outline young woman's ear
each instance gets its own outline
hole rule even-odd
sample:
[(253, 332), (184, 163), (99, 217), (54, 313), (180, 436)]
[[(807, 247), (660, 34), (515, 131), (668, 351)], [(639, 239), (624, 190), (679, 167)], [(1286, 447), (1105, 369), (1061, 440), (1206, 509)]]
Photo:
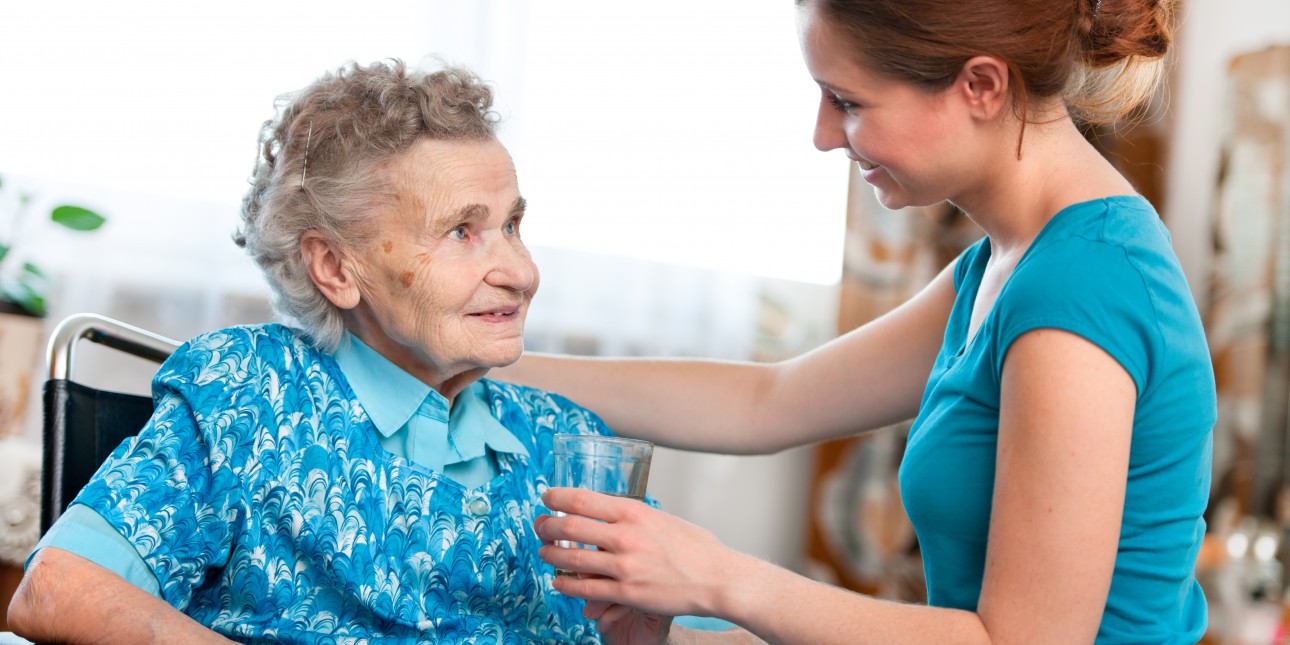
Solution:
[(965, 63), (956, 82), (963, 97), (967, 102), (971, 113), (978, 118), (989, 120), (994, 118), (1002, 111), (1008, 108), (1010, 102), (1009, 85), (1009, 72), (1007, 64), (993, 56), (975, 56)]
[(319, 290), (332, 304), (341, 309), (351, 309), (357, 306), (361, 299), (361, 295), (352, 265), (346, 256), (341, 253), (337, 245), (317, 231), (308, 231), (302, 238), (300, 244), (300, 252), (310, 277)]

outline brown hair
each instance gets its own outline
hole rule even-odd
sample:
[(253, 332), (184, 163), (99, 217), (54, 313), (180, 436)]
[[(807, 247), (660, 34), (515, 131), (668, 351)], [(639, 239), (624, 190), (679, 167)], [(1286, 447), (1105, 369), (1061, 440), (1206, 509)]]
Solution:
[(369, 244), (373, 220), (397, 199), (397, 187), (384, 167), (421, 139), (452, 140), (486, 140), (494, 138), (497, 116), (491, 109), (493, 92), (472, 73), (464, 68), (448, 67), (432, 72), (410, 70), (398, 59), (361, 66), (355, 63), (327, 73), (300, 91), (279, 96), (275, 104), (278, 116), (263, 123), (259, 139), (259, 154), (242, 207), (243, 225), (233, 239), (259, 264), (274, 294), (274, 306), (280, 313), (295, 319), (324, 350), (336, 347), (344, 330), (339, 313), (310, 280), (300, 249), (300, 240), (307, 231), (316, 230), (343, 247), (355, 250)]
[(813, 3), (832, 27), (851, 39), (859, 62), (880, 74), (936, 90), (951, 83), (968, 60), (977, 55), (994, 55), (1008, 64), (1014, 108), (1023, 122), (1029, 118), (1029, 100), (1061, 96), (1074, 117), (1088, 123), (1108, 123), (1126, 115), (1151, 96), (1160, 79), (1163, 59), (1172, 39), (1170, 26), (1175, 0), (796, 0), (799, 5)]

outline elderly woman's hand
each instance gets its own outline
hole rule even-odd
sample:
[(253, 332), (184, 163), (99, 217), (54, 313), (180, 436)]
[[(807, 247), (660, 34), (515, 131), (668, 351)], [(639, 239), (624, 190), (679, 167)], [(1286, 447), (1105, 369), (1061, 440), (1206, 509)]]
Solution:
[(583, 613), (586, 617), (596, 620), (598, 630), (609, 645), (664, 645), (675, 641), (668, 639), (673, 617), (649, 613), (623, 605), (599, 601), (588, 601)]
[[(550, 488), (542, 497), (549, 509), (569, 514), (564, 517), (540, 516), (534, 526), (545, 544), (540, 551), (541, 559), (559, 568), (581, 572), (581, 578), (557, 577), (554, 585), (559, 592), (588, 600), (621, 604), (659, 615), (719, 615), (728, 604), (725, 591), (746, 558), (725, 548), (710, 532), (638, 501), (570, 488)], [(554, 546), (558, 539), (596, 545), (598, 550)]]

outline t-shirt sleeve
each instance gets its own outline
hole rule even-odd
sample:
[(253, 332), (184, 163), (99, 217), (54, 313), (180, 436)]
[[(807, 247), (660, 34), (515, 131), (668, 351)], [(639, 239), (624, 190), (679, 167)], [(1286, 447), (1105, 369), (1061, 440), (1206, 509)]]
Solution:
[(1121, 247), (1093, 240), (1074, 238), (1045, 250), (1017, 268), (999, 299), (996, 323), (1000, 349), (995, 364), (996, 375), (1000, 377), (1008, 348), (1019, 337), (1029, 331), (1042, 328), (1060, 329), (1080, 336), (1096, 345), (1116, 360), (1133, 379), (1140, 396), (1147, 381), (1150, 358), (1158, 349), (1160, 335), (1157, 315), (1143, 274), (1132, 262)]
[(97, 513), (133, 546), (155, 576), (163, 599), (182, 610), (211, 568), (224, 566), (231, 549), (231, 527), (236, 518), (240, 488), (226, 455), (235, 442), (222, 435), (215, 410), (230, 384), (225, 379), (209, 375), (202, 365), (209, 364), (209, 353), (194, 351), (187, 344), (168, 360), (154, 382), (155, 413), (138, 435), (119, 445), (74, 501)]

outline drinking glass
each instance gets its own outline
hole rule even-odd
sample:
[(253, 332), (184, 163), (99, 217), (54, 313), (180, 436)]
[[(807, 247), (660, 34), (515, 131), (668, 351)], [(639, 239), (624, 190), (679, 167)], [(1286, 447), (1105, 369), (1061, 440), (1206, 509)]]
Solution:
[[(615, 496), (644, 500), (654, 444), (645, 441), (597, 435), (555, 434), (553, 441), (554, 473), (553, 486), (581, 488)], [(568, 548), (596, 548), (592, 546), (560, 539), (556, 545)], [(556, 575), (577, 576), (576, 572), (556, 568)], [(560, 516), (565, 514), (556, 512)]]

